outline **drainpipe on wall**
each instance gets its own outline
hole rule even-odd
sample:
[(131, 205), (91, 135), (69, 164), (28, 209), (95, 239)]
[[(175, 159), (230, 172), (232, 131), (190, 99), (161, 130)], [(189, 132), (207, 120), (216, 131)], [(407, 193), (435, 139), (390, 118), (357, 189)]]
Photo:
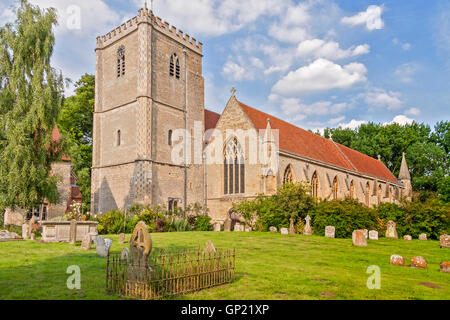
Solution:
[(187, 140), (186, 142), (187, 134), (187, 54), (186, 50), (183, 50), (184, 56), (185, 81), (185, 100), (184, 121), (184, 127), (185, 131), (184, 146), (184, 203), (183, 205), (185, 211), (187, 207), (187, 156), (186, 158), (187, 150)]

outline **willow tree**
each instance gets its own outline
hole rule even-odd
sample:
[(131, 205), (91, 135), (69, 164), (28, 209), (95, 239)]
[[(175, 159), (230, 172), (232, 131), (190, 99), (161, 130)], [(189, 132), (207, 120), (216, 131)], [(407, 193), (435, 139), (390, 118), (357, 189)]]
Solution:
[(62, 75), (57, 73), (51, 66), (50, 62), (55, 42), (53, 28), (57, 23), (56, 13), (54, 9), (48, 9), (42, 10), (38, 7), (29, 4), (26, 0), (22, 0), (19, 4), (15, 21), (0, 28), (0, 208), (20, 208), (29, 209), (37, 206), (46, 200), (52, 203), (58, 202), (58, 193), (56, 185), (58, 178), (50, 175), (51, 164), (60, 158), (61, 148), (58, 141), (52, 141), (52, 132), (57, 119), (61, 103), (63, 86)]

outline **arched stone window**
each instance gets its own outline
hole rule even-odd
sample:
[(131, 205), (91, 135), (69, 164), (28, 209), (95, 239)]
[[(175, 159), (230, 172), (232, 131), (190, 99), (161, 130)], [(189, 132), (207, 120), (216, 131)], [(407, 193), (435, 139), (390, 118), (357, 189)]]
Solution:
[(355, 187), (353, 179), (350, 184), (350, 198), (353, 199), (355, 198)]
[(317, 199), (319, 195), (319, 179), (317, 173), (318, 172), (314, 172), (313, 176), (312, 177), (311, 183), (312, 189), (312, 196)]
[(118, 130), (117, 133), (117, 146), (120, 146), (121, 144), (121, 130)]
[(365, 201), (367, 206), (370, 206), (370, 184), (368, 181), (366, 185), (365, 200), (367, 201)]
[(294, 183), (294, 176), (292, 166), (289, 164), (285, 170), (283, 180), (283, 184), (290, 183)]
[(240, 194), (245, 193), (245, 165), (244, 152), (240, 144), (236, 138), (232, 138), (226, 146), (224, 154), (224, 194)]
[(117, 76), (118, 78), (125, 75), (125, 48), (122, 44), (118, 49), (117, 54)]
[(379, 184), (377, 192), (378, 204), (381, 204), (382, 200), (382, 186), (383, 185)]
[(337, 176), (336, 176), (333, 181), (332, 189), (333, 199), (336, 200), (338, 199), (339, 193), (339, 184)]
[(174, 53), (170, 58), (169, 72), (170, 76), (174, 76), (178, 79), (180, 79), (180, 67), (179, 58), (178, 58), (176, 53)]

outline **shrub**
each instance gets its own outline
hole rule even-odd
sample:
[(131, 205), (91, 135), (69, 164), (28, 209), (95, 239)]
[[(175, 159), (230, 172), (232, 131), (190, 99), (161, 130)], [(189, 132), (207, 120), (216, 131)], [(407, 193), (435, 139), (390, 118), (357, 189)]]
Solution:
[(112, 210), (102, 215), (97, 217), (98, 222), (99, 222), (98, 226), (98, 230), (99, 234), (117, 234), (121, 233), (125, 231), (124, 220), (124, 213), (119, 210)]
[(194, 229), (197, 231), (211, 231), (213, 230), (213, 226), (211, 224), (211, 217), (207, 216), (198, 216), (195, 222)]
[(338, 201), (339, 200), (330, 201), (325, 201), (321, 202), (311, 211), (312, 223), (314, 234), (323, 236), (325, 231), (325, 226), (333, 226), (337, 229), (335, 234), (336, 238), (350, 238), (354, 230), (361, 229), (366, 229), (370, 230), (377, 229), (377, 213), (374, 209), (368, 208), (355, 200), (349, 199)]
[(176, 218), (178, 219), (173, 219), (170, 225), (170, 226), (169, 230), (179, 232), (192, 231), (192, 227), (189, 222), (188, 219), (182, 218)]

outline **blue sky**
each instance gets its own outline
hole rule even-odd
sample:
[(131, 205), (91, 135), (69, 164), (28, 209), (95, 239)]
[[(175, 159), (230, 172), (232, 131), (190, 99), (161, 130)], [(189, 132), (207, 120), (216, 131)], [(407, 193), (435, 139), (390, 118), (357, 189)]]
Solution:
[[(230, 95), (230, 88), (235, 86), (239, 100), (251, 106), (273, 114), (306, 129), (320, 129), (326, 127), (353, 127), (364, 122), (397, 123), (424, 122), (433, 126), (437, 121), (450, 119), (450, 2), (443, 0), (429, 1), (415, 0), (406, 1), (390, 0), (385, 1), (323, 0), (298, 1), (290, 0), (154, 0), (154, 13), (204, 43), (205, 106), (216, 112), (222, 111)], [(144, 0), (29, 0), (43, 7), (56, 6), (60, 17), (60, 24), (55, 31), (57, 39), (53, 64), (63, 71), (64, 76), (77, 80), (82, 74), (95, 72), (95, 37), (106, 33), (127, 19), (131, 18), (143, 4)], [(11, 21), (13, 0), (3, 0), (0, 4), (0, 24)]]

